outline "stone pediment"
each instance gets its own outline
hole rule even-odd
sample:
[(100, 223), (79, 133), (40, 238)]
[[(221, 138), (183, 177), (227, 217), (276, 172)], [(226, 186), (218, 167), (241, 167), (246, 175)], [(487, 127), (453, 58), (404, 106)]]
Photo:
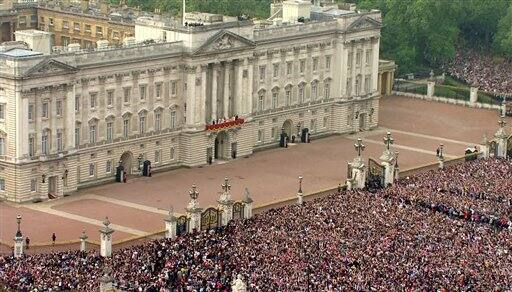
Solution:
[(28, 70), (24, 75), (24, 77), (40, 77), (59, 74), (64, 74), (75, 73), (77, 70), (77, 68), (55, 60), (53, 59), (46, 59)]
[(237, 50), (247, 48), (251, 48), (255, 47), (255, 43), (248, 39), (236, 34), (229, 31), (224, 30), (217, 33), (211, 37), (201, 46), (193, 54), (214, 53), (228, 51)]
[(366, 16), (361, 17), (351, 24), (349, 26), (346, 31), (357, 31), (373, 29), (377, 29), (381, 27), (381, 22)]

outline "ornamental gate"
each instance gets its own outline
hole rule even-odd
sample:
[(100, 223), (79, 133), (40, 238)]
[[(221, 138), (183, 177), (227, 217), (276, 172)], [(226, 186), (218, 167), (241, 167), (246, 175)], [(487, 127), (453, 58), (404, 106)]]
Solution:
[(232, 217), (233, 220), (236, 220), (243, 219), (243, 216), (244, 206), (242, 202), (235, 202), (233, 206)]
[(211, 207), (207, 209), (201, 214), (201, 230), (206, 230), (219, 227), (221, 226), (220, 222), (221, 216), (221, 211), (213, 207)]
[(177, 218), (176, 231), (176, 235), (178, 235), (178, 236), (186, 233), (187, 231), (187, 223), (188, 219), (187, 216), (183, 215)]
[(498, 147), (497, 142), (493, 140), (489, 144), (489, 156), (492, 157), (497, 157), (498, 152)]
[(366, 188), (371, 189), (379, 189), (384, 187), (385, 175), (385, 167), (373, 159), (369, 157), (368, 168), (368, 174), (366, 178)]

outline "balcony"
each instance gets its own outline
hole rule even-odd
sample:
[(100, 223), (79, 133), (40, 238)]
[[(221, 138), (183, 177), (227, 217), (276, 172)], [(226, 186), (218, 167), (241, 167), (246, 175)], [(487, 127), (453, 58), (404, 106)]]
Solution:
[(206, 125), (206, 130), (209, 131), (219, 131), (223, 130), (238, 127), (245, 123), (244, 119), (240, 118), (237, 119), (231, 120), (230, 120), (216, 124)]

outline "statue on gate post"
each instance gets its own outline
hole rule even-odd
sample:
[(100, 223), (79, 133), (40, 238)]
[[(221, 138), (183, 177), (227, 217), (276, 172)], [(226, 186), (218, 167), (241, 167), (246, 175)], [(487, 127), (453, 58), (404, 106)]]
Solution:
[(351, 174), (346, 176), (350, 176), (347, 180), (347, 184), (349, 189), (362, 189), (365, 187), (366, 179), (366, 166), (361, 155), (365, 148), (365, 146), (362, 142), (362, 138), (358, 138), (356, 143), (354, 146), (357, 152), (358, 156), (354, 158), (354, 159), (349, 168), (351, 170)]
[(506, 125), (505, 116), (502, 115), (498, 123), (500, 127), (494, 136), (496, 140), (497, 144), (497, 152), (496, 150), (497, 157), (504, 158), (508, 157), (507, 156), (507, 147), (508, 133), (506, 132), (505, 125)]
[(483, 158), (489, 158), (490, 154), (490, 149), (489, 142), (487, 137), (487, 133), (484, 133), (484, 135), (481, 143), (479, 149)]
[(222, 211), (221, 216), (221, 222), (222, 226), (227, 226), (228, 222), (232, 220), (233, 208), (234, 201), (232, 199), (230, 194), (230, 190), (231, 186), (227, 177), (225, 177), (224, 182), (225, 183), (221, 184), (222, 192), (220, 197), (218, 201), (219, 207)]
[(393, 143), (394, 145), (394, 140), (391, 136), (391, 132), (387, 132), (386, 136), (383, 139), (386, 148), (383, 153), (380, 157), (381, 163), (384, 167), (385, 170), (384, 175), (384, 187), (394, 183), (395, 175), (395, 161), (396, 157), (394, 152), (392, 152), (390, 148)]
[(189, 191), (189, 195), (191, 199), (186, 209), (187, 215), (187, 217), (191, 220), (188, 222), (190, 222), (188, 226), (189, 228), (188, 232), (191, 233), (194, 229), (199, 230), (201, 225), (201, 213), (203, 209), (199, 207), (197, 200), (199, 196), (196, 185), (192, 185), (192, 189)]
[(246, 292), (247, 290), (246, 284), (245, 283), (241, 274), (238, 274), (236, 279), (233, 282), (231, 287), (233, 292)]

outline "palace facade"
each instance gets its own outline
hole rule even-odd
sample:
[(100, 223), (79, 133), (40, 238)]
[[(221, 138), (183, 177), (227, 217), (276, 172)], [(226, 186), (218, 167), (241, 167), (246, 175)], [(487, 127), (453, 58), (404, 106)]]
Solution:
[(18, 202), (59, 197), (83, 187), (114, 180), (117, 166), (122, 164), (129, 174), (138, 174), (143, 160), (150, 160), (153, 170), (201, 166), (211, 161), (238, 159), (259, 150), (277, 146), (282, 131), (292, 136), (307, 128), (312, 137), (317, 137), (368, 130), (377, 126), (379, 109), (378, 71), (381, 16), (379, 11), (358, 12), (310, 5), (309, 1), (288, 0), (273, 9), (273, 18), (260, 22), (226, 17), (203, 25), (174, 23), (161, 20), (140, 19), (135, 30), (137, 40), (153, 34), (162, 38), (121, 47), (104, 47), (95, 51), (75, 50), (48, 55), (19, 48), (0, 52), (0, 198)]

